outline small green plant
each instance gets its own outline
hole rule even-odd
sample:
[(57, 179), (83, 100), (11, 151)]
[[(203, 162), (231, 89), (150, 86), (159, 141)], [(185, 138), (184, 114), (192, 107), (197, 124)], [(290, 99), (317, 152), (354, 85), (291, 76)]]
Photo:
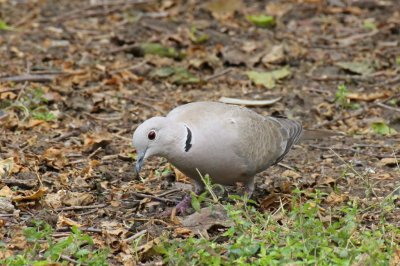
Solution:
[(5, 22), (6, 21), (1, 20), (0, 21), (0, 30), (11, 30), (14, 29)]
[(376, 30), (377, 28), (377, 27), (376, 23), (374, 19), (365, 19), (363, 22), (363, 26), (365, 29), (372, 30)]
[[(260, 212), (253, 206), (246, 205), (246, 198), (238, 198), (234, 204), (223, 205), (233, 225), (223, 233), (209, 238), (191, 236), (186, 239), (168, 239), (166, 235), (160, 244), (155, 248), (156, 252), (162, 255), (166, 263), (170, 265), (310, 265), (353, 265), (359, 263), (366, 265), (387, 265), (394, 251), (399, 247), (399, 243), (393, 241), (400, 232), (399, 228), (390, 227), (383, 221), (377, 228), (371, 229), (366, 228), (359, 222), (360, 210), (357, 202), (350, 202), (342, 208), (323, 213), (321, 206), (326, 195), (318, 190), (305, 197), (305, 192), (295, 188), (293, 192), (293, 199), (288, 210), (280, 207), (280, 212), (273, 214)], [(329, 221), (323, 219), (327, 214), (331, 217)]]
[(189, 37), (191, 41), (195, 44), (200, 44), (204, 43), (208, 41), (210, 37), (207, 34), (199, 32), (195, 26), (193, 26), (190, 31), (189, 33)]
[(350, 100), (347, 96), (348, 96), (349, 92), (347, 88), (348, 87), (343, 84), (342, 84), (338, 86), (335, 96), (335, 102), (343, 109), (357, 109), (360, 107), (359, 104), (353, 103)]
[(108, 265), (106, 259), (107, 255), (107, 251), (103, 250), (93, 250), (92, 248), (94, 244), (92, 239), (89, 235), (85, 234), (76, 227), (72, 227), (72, 233), (66, 238), (57, 242), (52, 239), (53, 230), (50, 225), (41, 221), (34, 221), (33, 227), (29, 227), (24, 230), (24, 235), (27, 242), (27, 247), (22, 254), (17, 254), (0, 261), (1, 265), (19, 266), (20, 265), (33, 265), (37, 266), (42, 265), (47, 265), (53, 263), (61, 262), (68, 258), (76, 261), (78, 265)]
[(375, 122), (371, 124), (371, 125), (372, 130), (377, 134), (382, 135), (391, 135), (396, 133), (397, 132), (396, 130), (392, 128), (384, 122)]
[(22, 111), (23, 115), (23, 121), (31, 117), (35, 119), (46, 121), (46, 122), (56, 120), (57, 117), (52, 113), (49, 110), (47, 106), (48, 100), (44, 96), (44, 91), (40, 88), (33, 88), (28, 90), (23, 94), (21, 98), (13, 102), (9, 101), (4, 101), (0, 103), (0, 106), (4, 106), (5, 110), (14, 109)]

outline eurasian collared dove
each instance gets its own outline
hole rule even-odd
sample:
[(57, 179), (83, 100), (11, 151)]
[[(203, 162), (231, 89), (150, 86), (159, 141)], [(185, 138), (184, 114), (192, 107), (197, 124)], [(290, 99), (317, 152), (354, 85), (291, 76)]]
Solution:
[(199, 174), (208, 174), (213, 182), (224, 185), (234, 185), (239, 182), (245, 185), (249, 197), (254, 189), (254, 176), (282, 160), (292, 147), (299, 139), (302, 132), (302, 127), (300, 123), (286, 118), (276, 117), (265, 117), (247, 108), (215, 102), (195, 102), (180, 106), (174, 109), (165, 117), (153, 117), (142, 123), (135, 131), (133, 137), (133, 144), (137, 153), (136, 172), (139, 173), (144, 160), (152, 156), (160, 156), (165, 158), (187, 176), (194, 180), (196, 195), (204, 191), (204, 185)]

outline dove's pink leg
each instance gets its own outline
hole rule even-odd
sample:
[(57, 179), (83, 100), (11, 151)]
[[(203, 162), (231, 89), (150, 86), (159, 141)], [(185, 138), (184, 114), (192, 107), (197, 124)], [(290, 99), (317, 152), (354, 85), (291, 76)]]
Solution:
[(254, 191), (255, 187), (255, 182), (254, 177), (250, 178), (249, 178), (248, 182), (247, 182), (244, 184), (246, 189), (246, 191), (248, 198), (252, 198), (251, 197)]
[[(177, 214), (184, 214), (191, 204), (191, 195), (187, 195), (175, 206)], [(204, 189), (204, 184), (197, 181), (196, 180), (194, 185), (195, 187), (194, 191), (196, 195), (199, 195), (204, 192), (205, 188)], [(161, 215), (165, 217), (166, 216), (170, 216), (172, 212), (173, 208), (172, 208), (164, 211)]]

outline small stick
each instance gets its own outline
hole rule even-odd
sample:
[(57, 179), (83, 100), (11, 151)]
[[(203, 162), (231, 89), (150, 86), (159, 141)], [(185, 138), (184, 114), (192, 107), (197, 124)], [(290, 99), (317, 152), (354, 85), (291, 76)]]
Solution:
[(134, 240), (138, 238), (146, 233), (147, 233), (147, 229), (143, 229), (145, 230), (140, 231), (133, 235), (128, 238), (127, 238), (123, 241), (128, 242)]
[(18, 91), (22, 89), (20, 88), (8, 88), (6, 89), (0, 90), (0, 94), (4, 93)]
[(283, 163), (278, 163), (278, 165), (282, 167), (290, 170), (295, 171), (297, 172), (298, 171), (294, 168), (290, 166)]
[(0, 81), (7, 82), (11, 81), (12, 82), (24, 82), (28, 81), (33, 82), (50, 82), (54, 80), (56, 76), (54, 75), (40, 75), (24, 74), (26, 75), (15, 76), (0, 78)]
[(400, 112), (400, 108), (396, 108), (385, 104), (380, 102), (376, 103), (377, 106), (393, 111), (398, 112)]
[(88, 156), (88, 159), (92, 158), (94, 156), (103, 149), (101, 148), (103, 147), (100, 147), (98, 148)]
[(0, 217), (5, 217), (3, 218), (8, 217), (13, 217), (16, 215), (12, 214), (6, 214), (0, 213)]
[(136, 192), (130, 192), (137, 197), (142, 198), (148, 198), (152, 199), (166, 203), (166, 202), (170, 202), (177, 203), (177, 201), (175, 200), (168, 199), (152, 195), (144, 194)]
[[(91, 227), (81, 227), (77, 228), (81, 231), (88, 232), (98, 233), (102, 233), (102, 229), (95, 228)], [(57, 228), (57, 230), (55, 231), (60, 232), (65, 231), (69, 231), (72, 229), (69, 227), (60, 227), (62, 228)]]
[(181, 192), (181, 190), (179, 189), (175, 189), (171, 190), (161, 193), (156, 196), (161, 197), (177, 192)]
[(107, 206), (107, 204), (99, 204), (97, 205), (81, 206), (75, 206), (59, 208), (55, 209), (55, 211), (63, 211), (76, 210), (93, 209), (98, 208), (102, 208)]
[(216, 73), (205, 78), (204, 77), (204, 81), (209, 81), (213, 79), (215, 79), (228, 73), (232, 71), (232, 68), (227, 68), (229, 69), (226, 69), (218, 73)]
[(85, 265), (87, 264), (83, 264), (79, 262), (78, 261), (71, 258), (65, 255), (61, 255), (60, 258), (62, 258), (62, 259), (70, 262), (75, 264), (76, 265)]

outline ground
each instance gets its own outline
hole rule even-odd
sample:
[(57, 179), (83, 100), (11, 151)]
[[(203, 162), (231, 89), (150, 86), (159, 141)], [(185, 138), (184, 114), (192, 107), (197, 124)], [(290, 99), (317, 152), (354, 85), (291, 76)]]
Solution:
[[(95, 249), (108, 250), (106, 262), (110, 264), (170, 263), (165, 254), (154, 249), (161, 241), (187, 238), (197, 234), (193, 228), (184, 225), (192, 211), (182, 217), (159, 217), (165, 209), (170, 208), (191, 190), (190, 182), (162, 158), (148, 160), (140, 177), (134, 175), (135, 152), (131, 145), (132, 132), (143, 120), (158, 115), (164, 115), (176, 106), (194, 101), (217, 101), (224, 97), (246, 100), (272, 100), (261, 106), (241, 102), (262, 115), (283, 115), (301, 122), (311, 135), (297, 145), (280, 164), (258, 175), (253, 205), (258, 213), (273, 214), (292, 205), (295, 199), (307, 200), (320, 192), (318, 216), (328, 217), (329, 211), (358, 203), (357, 223), (367, 231), (385, 224), (400, 228), (400, 169), (398, 160), (400, 153), (400, 66), (400, 4), (396, 1), (314, 0), (268, 1), (215, 0), (209, 1), (103, 1), (99, 0), (83, 1), (14, 1), (0, 0), (0, 196), (0, 233), (2, 240), (1, 259), (22, 254), (32, 245), (26, 235), (26, 228), (47, 229), (55, 242), (71, 237), (71, 227), (76, 226), (81, 230), (72, 234), (87, 233), (93, 241)], [(393, 233), (390, 257), (393, 265), (400, 261), (398, 248), (400, 235)], [(239, 193), (241, 188), (228, 188), (228, 193), (217, 192), (221, 204), (236, 204), (226, 195)], [(73, 264), (81, 257), (70, 252), (57, 255), (55, 261)], [(204, 211), (210, 207), (206, 200), (199, 202)], [(44, 254), (38, 251), (31, 259), (43, 259)], [(209, 232), (211, 240), (219, 232)]]

